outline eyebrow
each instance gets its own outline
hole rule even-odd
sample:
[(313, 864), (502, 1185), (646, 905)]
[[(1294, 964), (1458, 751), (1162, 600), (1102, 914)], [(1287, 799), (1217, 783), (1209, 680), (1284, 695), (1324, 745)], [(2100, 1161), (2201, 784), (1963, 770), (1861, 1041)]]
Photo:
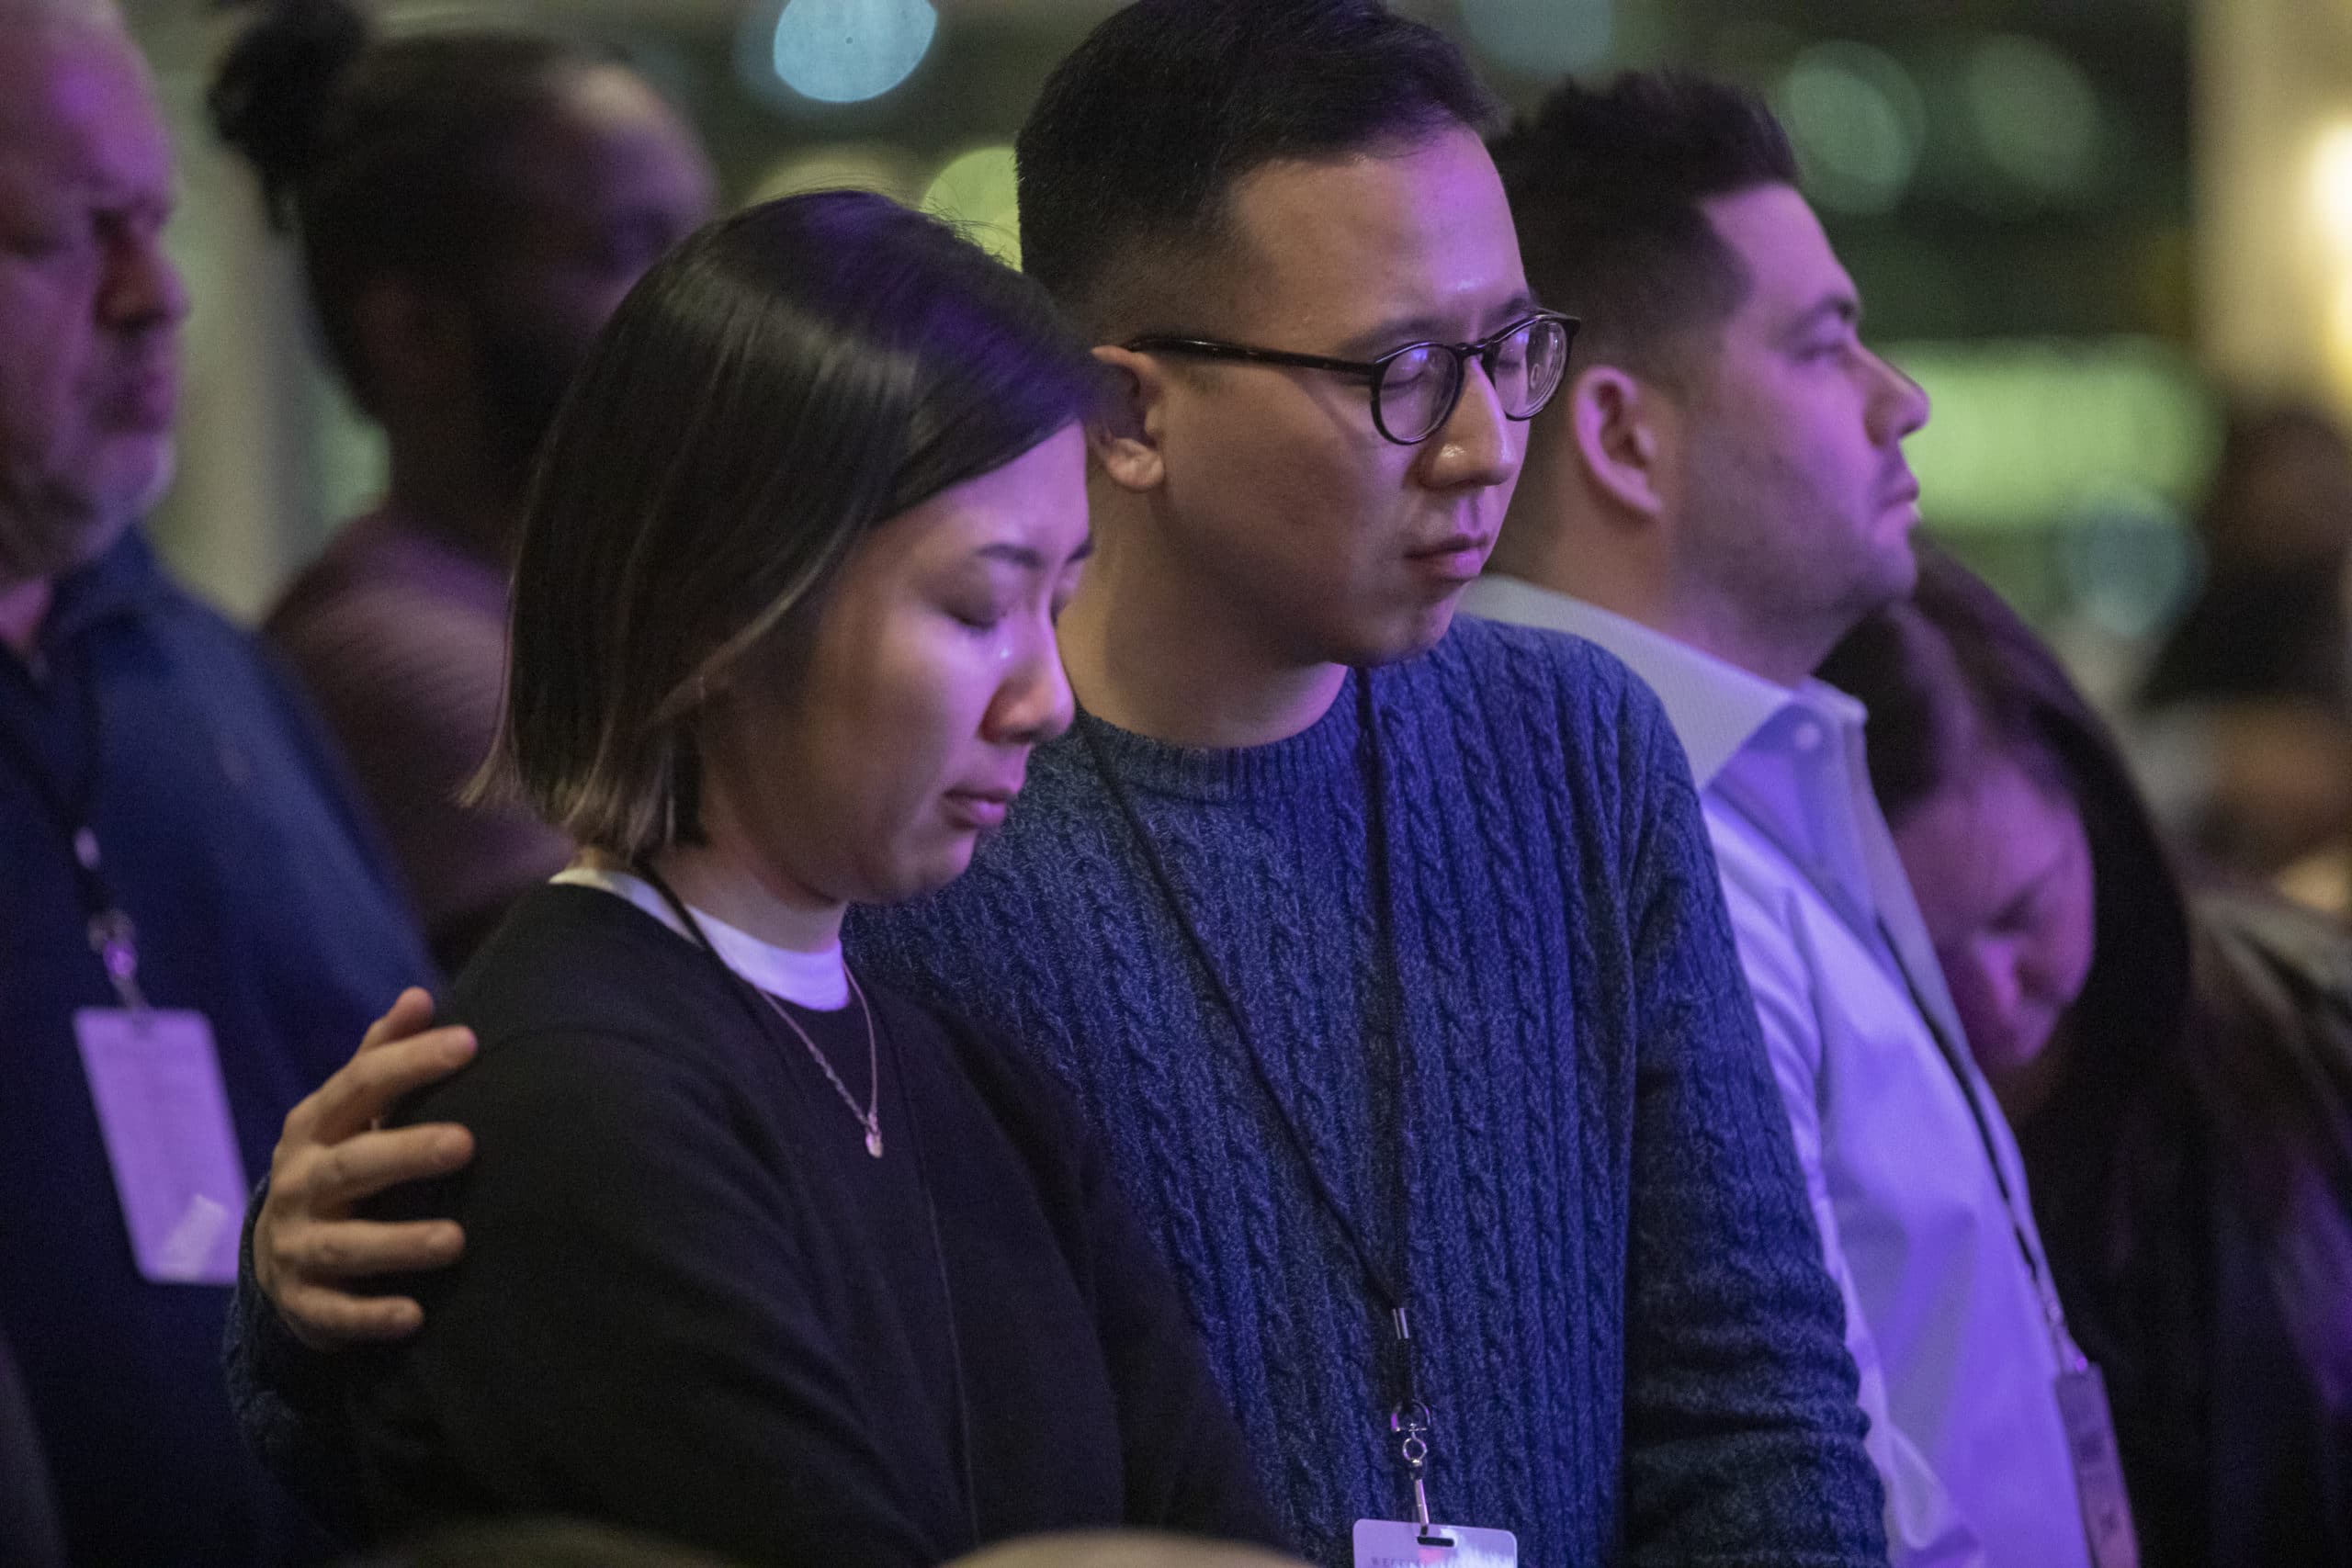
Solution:
[[(1340, 351), (1342, 356), (1384, 353), (1410, 343), (1425, 341), (1451, 341), (1452, 321), (1426, 313), (1391, 320), (1348, 339)], [(1490, 333), (1522, 318), (1539, 308), (1532, 291), (1522, 287), (1492, 315)]]
[[(1029, 572), (1042, 574), (1050, 570), (1046, 556), (1034, 547), (1007, 541), (1001, 541), (982, 547), (977, 554), (979, 558), (1001, 562)], [(1094, 552), (1094, 542), (1091, 534), (1085, 543), (1067, 559), (1065, 566), (1085, 560)]]

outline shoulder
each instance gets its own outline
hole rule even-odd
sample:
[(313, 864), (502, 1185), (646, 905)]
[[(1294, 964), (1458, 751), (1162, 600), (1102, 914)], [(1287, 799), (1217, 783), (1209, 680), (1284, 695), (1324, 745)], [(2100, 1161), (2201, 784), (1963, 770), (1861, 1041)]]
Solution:
[(730, 1039), (740, 1022), (713, 960), (624, 900), (594, 888), (544, 885), (525, 896), (461, 975), (452, 992), (450, 1017), (475, 1031), (484, 1060), (517, 1042), (552, 1037), (584, 1037), (707, 1047), (715, 1035)]
[(1463, 615), (1431, 652), (1397, 667), (1401, 704), (1417, 716), (1451, 728), (1466, 746), (1525, 753), (1540, 761), (1542, 773), (1559, 778), (1587, 805), (1645, 812), (1660, 788), (1689, 787), (1689, 768), (1656, 694), (1620, 660), (1594, 643), (1567, 632), (1498, 623)]
[(494, 705), (503, 676), (506, 626), (502, 605), (451, 593), (403, 573), (378, 574), (345, 570), (317, 585), (299, 586), (267, 620), (266, 635), (314, 683), (325, 690), (365, 689), (393, 701), (446, 704), (464, 690), (481, 688)]
[(1503, 679), (1595, 699), (1605, 705), (1621, 701), (1639, 683), (1619, 660), (1594, 643), (1568, 632), (1494, 621), (1465, 614), (1457, 615), (1447, 636), (1425, 658), (1441, 678)]

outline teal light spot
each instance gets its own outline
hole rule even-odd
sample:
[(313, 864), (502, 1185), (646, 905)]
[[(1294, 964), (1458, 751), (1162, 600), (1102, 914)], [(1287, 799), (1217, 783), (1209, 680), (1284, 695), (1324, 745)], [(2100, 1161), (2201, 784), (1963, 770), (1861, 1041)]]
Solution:
[(937, 28), (937, 15), (929, 0), (786, 0), (775, 24), (772, 57), (775, 76), (798, 94), (820, 102), (851, 103), (876, 97), (902, 83), (923, 59)]

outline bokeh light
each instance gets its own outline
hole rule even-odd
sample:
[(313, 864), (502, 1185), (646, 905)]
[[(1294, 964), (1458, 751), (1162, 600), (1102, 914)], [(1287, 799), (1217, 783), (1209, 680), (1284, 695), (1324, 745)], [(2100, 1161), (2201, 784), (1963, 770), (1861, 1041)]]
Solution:
[(2102, 633), (2130, 644), (2160, 633), (2185, 605), (2198, 578), (2198, 549), (2195, 536), (2179, 508), (2143, 487), (2119, 486), (2092, 496), (2059, 525), (2055, 563), (2059, 581), (2076, 610)]
[(922, 209), (958, 224), (976, 241), (1012, 267), (1022, 265), (1018, 229), (1014, 151), (1010, 145), (993, 144), (967, 151), (943, 166), (924, 191), (921, 202)]
[(922, 60), (936, 32), (938, 17), (930, 0), (786, 0), (775, 23), (771, 52), (774, 75), (801, 96), (825, 103), (852, 103), (877, 97), (904, 81)]
[(1461, 15), (1473, 41), (1494, 63), (1519, 74), (1545, 77), (1588, 69), (1607, 60), (1612, 42), (1612, 0), (1461, 0)]
[(2081, 67), (2047, 43), (2025, 36), (2007, 34), (1983, 38), (1969, 50), (1963, 68), (1962, 88), (1972, 133), (1987, 162), (2014, 189), (2043, 203), (2078, 201), (2093, 190), (2100, 172), (2103, 127), (2098, 94)]
[(1796, 149), (1807, 194), (1822, 206), (1844, 212), (1871, 215), (1892, 211), (1900, 202), (1917, 169), (1926, 134), (1926, 112), (1919, 90), (1901, 65), (1883, 51), (1852, 41), (1833, 41), (1809, 47), (1796, 57), (1771, 96)]
[(2312, 167), (2312, 202), (2323, 233), (2341, 257), (2352, 258), (2352, 123), (2338, 123), (2321, 133), (2314, 147)]
[(1928, 390), (1933, 411), (1928, 423), (1905, 444), (1931, 518), (1939, 526), (2021, 532), (2042, 530), (2125, 487), (2144, 490), (2176, 509), (2192, 502), (2210, 478), (2219, 439), (2219, 414), (2196, 367), (2177, 346), (2143, 337), (2027, 339), (1889, 346), (1888, 355)]

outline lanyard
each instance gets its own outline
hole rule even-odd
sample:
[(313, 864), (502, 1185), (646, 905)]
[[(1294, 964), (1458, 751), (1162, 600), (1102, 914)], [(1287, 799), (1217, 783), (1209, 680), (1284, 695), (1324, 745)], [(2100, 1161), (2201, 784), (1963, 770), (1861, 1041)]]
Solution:
[(2090, 1365), (2070, 1336), (2058, 1293), (2027, 1230), (2024, 1213), (2007, 1179), (1988, 1117), (1973, 1085), (1962, 1052), (1936, 1019), (1883, 916), (1877, 921), (1877, 931), (1916, 1010), (1925, 1024), (1968, 1108), (2018, 1248), (2042, 1309), (2063, 1370), (2078, 1373)]
[[(1127, 786), (1110, 764), (1098, 733), (1082, 718), (1079, 729), (1095, 772), (1108, 789), (1157, 888), (1218, 1006), (1234, 1028), (1252, 1072), (1319, 1204), (1355, 1259), (1371, 1296), (1389, 1314), (1392, 1339), (1391, 1405), (1385, 1420), (1413, 1492), (1418, 1521), (1425, 1529), (1430, 1522), (1425, 1482), (1434, 1417), (1417, 1390), (1415, 1346), (1408, 1319), (1408, 1194), (1400, 1148), (1397, 1174), (1396, 1269), (1385, 1267), (1317, 1160), (1281, 1092), (1245, 1012), (1212, 959), (1203, 937), (1181, 897), (1159, 848), (1147, 829)], [(1369, 851), (1375, 922), (1392, 985), (1402, 988), (1385, 809), (1386, 777), (1368, 669), (1356, 671), (1362, 741), (1367, 750)], [(1401, 994), (1396, 999), (1396, 1111), (1401, 1127), (1406, 1111), (1406, 1036)]]
[(67, 784), (55, 778), (40, 764), (35, 745), (0, 723), (0, 750), (20, 769), (55, 828), (72, 849), (77, 889), (83, 905), (88, 938), (123, 1008), (137, 1014), (145, 1012), (148, 1005), (137, 981), (138, 960), (135, 926), (119, 905), (104, 873), (103, 857), (92, 820), (101, 786), (104, 736), (95, 672), (81, 671), (80, 697), (83, 761), (80, 778)]

